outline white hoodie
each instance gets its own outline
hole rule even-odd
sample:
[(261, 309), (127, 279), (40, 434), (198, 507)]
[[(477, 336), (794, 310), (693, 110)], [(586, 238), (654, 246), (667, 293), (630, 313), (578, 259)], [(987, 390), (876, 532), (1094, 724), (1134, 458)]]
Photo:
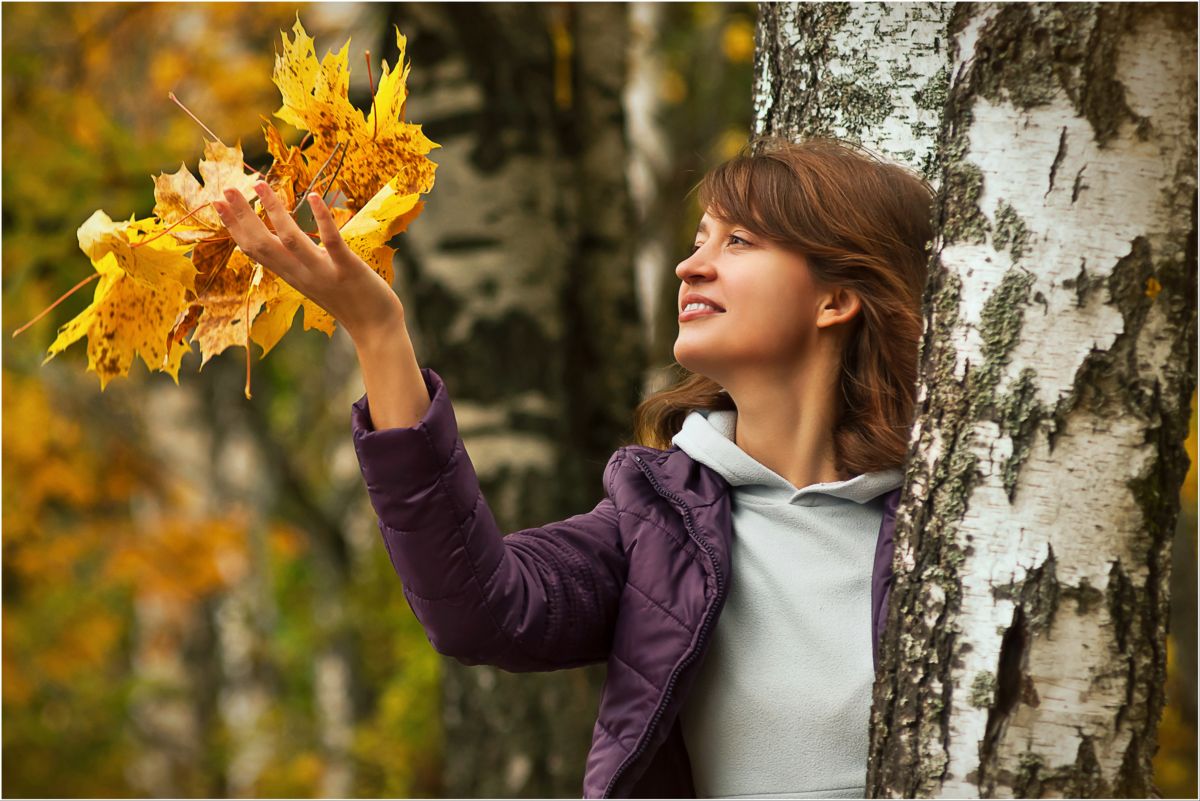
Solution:
[(733, 535), (729, 592), (681, 719), (698, 797), (734, 798), (863, 797), (868, 757), (868, 722), (873, 680), (870, 608), (871, 576), (885, 493), (903, 485), (901, 468), (863, 474), (848, 480), (815, 484), (798, 489), (735, 445), (736, 411), (692, 411), (673, 441), (683, 452), (719, 473), (731, 486)]

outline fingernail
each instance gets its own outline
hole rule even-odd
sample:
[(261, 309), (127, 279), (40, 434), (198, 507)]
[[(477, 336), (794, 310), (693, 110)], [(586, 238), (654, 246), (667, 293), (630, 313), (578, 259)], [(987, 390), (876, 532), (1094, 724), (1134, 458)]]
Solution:
[(265, 182), (261, 182), (256, 183), (254, 187), (255, 191), (260, 195), (264, 194), (269, 187)]
[(228, 200), (232, 200), (236, 194), (236, 190), (230, 188), (225, 190), (224, 191), (224, 195)]

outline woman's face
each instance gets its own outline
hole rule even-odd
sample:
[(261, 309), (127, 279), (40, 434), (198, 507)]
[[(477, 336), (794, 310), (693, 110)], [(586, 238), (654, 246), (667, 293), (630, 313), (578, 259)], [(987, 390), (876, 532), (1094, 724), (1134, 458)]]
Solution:
[[(765, 241), (742, 226), (720, 221), (706, 212), (700, 222), (694, 242), (695, 250), (674, 270), (682, 283), (678, 294), (679, 332), (674, 347), (674, 358), (686, 368), (728, 386), (728, 377), (745, 367), (783, 369), (797, 365), (811, 351), (818, 333), (817, 317), (826, 294), (819, 292), (804, 258)], [(720, 310), (685, 311), (690, 296), (703, 296)]]

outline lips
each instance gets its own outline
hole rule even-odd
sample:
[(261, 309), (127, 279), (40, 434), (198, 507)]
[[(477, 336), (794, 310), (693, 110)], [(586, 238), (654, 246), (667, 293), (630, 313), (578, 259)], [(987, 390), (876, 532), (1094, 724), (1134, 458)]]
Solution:
[(707, 305), (719, 312), (725, 312), (724, 308), (719, 304), (707, 297), (696, 293), (688, 293), (681, 299), (680, 306), (681, 311), (685, 309), (689, 305), (695, 303), (702, 303)]
[(706, 317), (716, 316), (725, 312), (712, 301), (699, 295), (689, 294), (683, 300), (681, 304), (682, 310), (677, 320), (681, 323)]
[(724, 312), (705, 307), (682, 312), (677, 319), (680, 323), (704, 317), (716, 316), (724, 313)]

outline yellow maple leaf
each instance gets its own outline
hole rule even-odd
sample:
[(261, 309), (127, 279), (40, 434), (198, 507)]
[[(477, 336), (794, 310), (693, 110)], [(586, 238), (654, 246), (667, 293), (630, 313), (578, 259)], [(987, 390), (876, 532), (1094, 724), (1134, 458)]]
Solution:
[(239, 250), (234, 250), (227, 262), (197, 294), (196, 300), (203, 307), (192, 338), (200, 343), (201, 369), (213, 357), (231, 346), (246, 346), (246, 320), (252, 321), (263, 305), (265, 298), (260, 294), (254, 292), (251, 283), (256, 266)]
[(326, 311), (289, 285), (279, 279), (279, 288), (276, 296), (268, 305), (267, 309), (256, 317), (251, 330), (251, 339), (262, 347), (262, 356), (266, 355), (291, 328), (297, 311), (304, 308), (304, 330), (319, 330), (331, 336), (335, 328), (335, 320)]
[[(394, 235), (404, 230), (420, 211), (421, 204), (416, 193), (403, 195), (397, 194), (395, 186), (389, 182), (368, 203), (341, 226), (341, 235), (351, 250), (368, 264), (390, 284), (393, 278), (392, 257), (394, 250), (385, 244)], [(292, 326), (296, 312), (304, 308), (304, 330), (318, 329), (332, 336), (336, 321), (326, 312), (288, 284), (273, 276), (277, 282), (278, 290), (276, 297), (268, 303), (268, 308), (255, 319), (251, 332), (251, 338), (263, 348), (263, 355), (270, 351)]]
[[(294, 40), (283, 34), (283, 53), (276, 57), (274, 76), (284, 103), (275, 115), (313, 135), (308, 148), (288, 146), (271, 122), (263, 117), (267, 150), (274, 160), (265, 177), (246, 169), (240, 142), (234, 146), (207, 140), (196, 178), (183, 163), (175, 173), (154, 175), (154, 217), (117, 223), (99, 210), (78, 229), (79, 244), (91, 260), (99, 278), (92, 304), (59, 330), (46, 361), (82, 337), (88, 336), (89, 370), (99, 374), (102, 389), (113, 376), (126, 375), (137, 353), (151, 370), (166, 370), (178, 384), (178, 369), (189, 335), (200, 342), (201, 366), (232, 345), (260, 344), (264, 356), (290, 329), (297, 311), (304, 309), (304, 330), (318, 329), (331, 336), (337, 323), (326, 311), (240, 251), (210, 204), (231, 187), (258, 207), (254, 184), (264, 179), (290, 208), (311, 185), (326, 195), (346, 199), (330, 210), (350, 248), (390, 283), (394, 251), (387, 243), (423, 211), (419, 195), (432, 189), (436, 165), (426, 156), (436, 145), (403, 119), (407, 96), (406, 38), (396, 30), (399, 57), (395, 71), (383, 61), (381, 79), (367, 116), (349, 102), (348, 42), (318, 63), (313, 42), (296, 16)], [(302, 208), (294, 213), (302, 226), (312, 227), (311, 213)], [(246, 393), (249, 398), (250, 361), (248, 351)]]
[(295, 205), (296, 197), (305, 191), (313, 180), (312, 172), (299, 147), (286, 145), (276, 127), (264, 118), (263, 132), (268, 151), (273, 158), (273, 163), (268, 171), (267, 178), (268, 182), (289, 208)]
[(92, 304), (59, 329), (59, 335), (50, 346), (43, 364), (83, 336), (88, 338), (88, 371), (98, 373), (102, 391), (113, 377), (127, 375), (135, 355), (140, 355), (150, 370), (162, 370), (170, 374), (177, 384), (179, 367), (183, 354), (191, 350), (185, 342), (167, 347), (167, 335), (178, 314), (185, 306), (186, 288), (179, 282), (168, 282), (160, 288), (151, 288), (135, 279), (119, 265), (115, 253), (109, 252), (93, 263), (100, 275)]
[(353, 252), (373, 267), (390, 283), (392, 276), (391, 256), (394, 251), (384, 245), (389, 239), (406, 228), (420, 208), (419, 195), (415, 193), (400, 194), (397, 180), (383, 186), (341, 229), (341, 235)]
[(346, 146), (344, 158), (339, 154), (336, 186), (343, 192), (351, 209), (360, 210), (384, 185), (396, 181), (398, 194), (423, 193), (431, 190), (437, 165), (425, 155), (438, 146), (423, 134), (420, 126), (403, 122), (408, 69), (403, 66), (407, 39), (397, 31), (398, 68), (391, 72), (384, 60), (379, 88), (368, 118), (348, 101), (348, 41), (338, 53), (329, 52), (318, 64), (313, 43), (298, 19), (293, 27), (295, 42), (283, 35), (283, 53), (277, 56), (273, 78), (281, 91), (283, 106), (274, 114), (296, 127), (313, 133), (313, 142), (305, 152), (310, 165), (323, 163), (338, 143)]
[(191, 261), (184, 255), (191, 248), (168, 236), (158, 236), (166, 226), (152, 218), (140, 221), (115, 222), (102, 211), (98, 210), (76, 231), (80, 247), (94, 264), (111, 254), (122, 270), (147, 287), (165, 287), (173, 282), (193, 289), (196, 271)]
[(167, 224), (177, 223), (187, 217), (187, 224), (172, 229), (172, 234), (177, 240), (190, 242), (209, 237), (224, 228), (216, 211), (209, 205), (211, 201), (223, 199), (224, 190), (234, 188), (250, 201), (257, 197), (253, 188), (260, 176), (245, 172), (240, 142), (232, 147), (206, 139), (204, 156), (197, 167), (204, 182), (202, 186), (183, 163), (175, 173), (154, 176), (155, 216)]

